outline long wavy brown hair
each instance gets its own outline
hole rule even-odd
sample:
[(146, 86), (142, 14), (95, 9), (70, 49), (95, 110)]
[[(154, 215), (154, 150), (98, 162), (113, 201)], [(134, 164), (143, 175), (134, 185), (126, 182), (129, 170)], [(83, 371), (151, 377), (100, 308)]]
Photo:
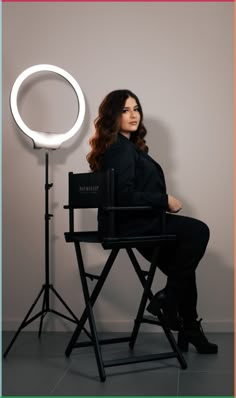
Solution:
[(102, 156), (106, 150), (110, 146), (117, 140), (117, 136), (120, 131), (121, 116), (126, 100), (130, 97), (135, 99), (139, 108), (140, 116), (140, 122), (137, 130), (131, 133), (130, 140), (141, 150), (148, 152), (148, 148), (145, 142), (146, 142), (144, 138), (147, 134), (147, 130), (143, 124), (143, 114), (140, 102), (136, 95), (129, 90), (125, 89), (126, 90), (116, 90), (109, 93), (103, 100), (99, 107), (98, 116), (94, 121), (95, 131), (92, 137), (90, 138), (89, 143), (92, 149), (86, 157), (92, 171), (98, 171), (101, 167), (101, 162)]

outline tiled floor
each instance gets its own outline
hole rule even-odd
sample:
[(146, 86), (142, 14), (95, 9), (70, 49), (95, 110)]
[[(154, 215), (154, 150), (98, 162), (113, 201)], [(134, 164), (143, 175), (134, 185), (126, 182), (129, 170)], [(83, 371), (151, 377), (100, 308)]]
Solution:
[[(233, 333), (214, 333), (208, 334), (209, 340), (216, 342), (219, 346), (219, 353), (215, 355), (199, 355), (191, 345), (190, 351), (185, 355), (188, 365), (186, 370), (181, 369), (176, 359), (172, 359), (115, 367), (106, 369), (107, 378), (103, 384), (99, 380), (95, 358), (92, 348), (82, 348), (73, 350), (70, 359), (65, 358), (64, 352), (71, 335), (67, 333), (53, 332), (44, 333), (39, 341), (36, 333), (30, 332), (21, 332), (6, 359), (3, 360), (2, 395), (8, 395), (17, 396), (21, 395), (56, 396), (78, 396), (82, 395), (99, 396), (113, 395), (126, 396), (217, 396), (233, 396)], [(170, 350), (168, 343), (163, 333), (144, 333), (139, 335), (134, 351), (139, 354), (150, 353), (156, 353)], [(110, 358), (126, 356), (130, 354), (127, 343), (110, 346), (103, 346), (104, 358)], [(3, 352), (12, 337), (12, 332), (3, 332)]]

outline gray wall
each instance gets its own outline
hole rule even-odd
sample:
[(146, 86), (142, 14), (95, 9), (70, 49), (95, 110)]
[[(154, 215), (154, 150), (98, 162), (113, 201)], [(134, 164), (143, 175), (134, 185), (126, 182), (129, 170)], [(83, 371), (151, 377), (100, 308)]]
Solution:
[[(116, 88), (129, 88), (139, 96), (143, 107), (148, 134), (147, 138), (151, 155), (162, 165), (166, 175), (168, 192), (180, 198), (183, 203), (182, 214), (202, 219), (211, 227), (211, 238), (207, 252), (197, 271), (199, 294), (198, 310), (208, 330), (231, 331), (233, 326), (233, 3), (25, 3), (3, 3), (3, 10), (3, 329), (16, 329), (43, 284), (44, 272), (44, 150), (33, 150), (31, 141), (19, 131), (10, 115), (9, 94), (15, 79), (26, 68), (37, 63), (50, 63), (64, 68), (77, 79), (85, 95), (87, 108), (85, 121), (79, 133), (59, 150), (50, 153), (50, 180), (54, 185), (50, 192), (50, 209), (54, 215), (51, 224), (51, 277), (54, 285), (77, 315), (83, 307), (83, 301), (73, 246), (64, 242), (63, 232), (68, 228), (67, 212), (62, 208), (67, 202), (67, 173), (89, 171), (85, 157), (89, 149), (88, 140), (93, 132), (93, 121), (97, 114), (98, 105), (106, 93)], [(41, 74), (28, 80), (22, 89), (19, 99), (19, 107), (25, 122), (34, 129), (61, 133), (71, 126), (76, 115), (76, 99), (70, 87), (55, 75)], [(141, 288), (124, 252), (118, 259), (96, 306), (96, 315), (101, 327), (107, 330), (126, 330), (131, 325), (141, 293)], [(83, 249), (90, 271), (99, 271), (107, 255), (99, 246), (84, 245)], [(72, 330), (72, 325), (54, 317), (47, 317), (47, 329)], [(82, 227), (88, 229), (96, 225), (96, 213), (88, 211), (77, 220)], [(158, 271), (154, 289), (159, 289), (165, 284), (165, 277)], [(53, 308), (61, 309), (54, 297), (52, 303)], [(34, 321), (31, 330), (38, 325)]]

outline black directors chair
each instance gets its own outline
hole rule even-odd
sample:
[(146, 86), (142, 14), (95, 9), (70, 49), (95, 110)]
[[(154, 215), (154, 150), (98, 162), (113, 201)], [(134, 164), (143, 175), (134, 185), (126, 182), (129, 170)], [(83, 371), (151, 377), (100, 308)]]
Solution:
[[(150, 211), (151, 207), (116, 207), (115, 202), (115, 182), (114, 169), (103, 172), (95, 172), (79, 174), (69, 173), (69, 203), (65, 207), (69, 212), (69, 232), (65, 233), (66, 242), (74, 243), (85, 303), (85, 308), (67, 347), (65, 353), (68, 358), (74, 348), (92, 346), (94, 350), (99, 374), (101, 382), (106, 380), (105, 368), (109, 367), (170, 358), (177, 358), (181, 367), (186, 370), (187, 364), (176, 343), (174, 336), (167, 326), (160, 309), (158, 317), (144, 316), (147, 301), (153, 298), (151, 288), (157, 267), (159, 251), (162, 245), (168, 245), (176, 239), (175, 235), (164, 234), (152, 236), (121, 236), (116, 233), (116, 219), (118, 212), (137, 211)], [(118, 254), (121, 249), (125, 249), (143, 288), (142, 296), (131, 334), (127, 337), (100, 339), (97, 330), (95, 318), (93, 312), (93, 306), (98, 298), (107, 277)], [(138, 356), (133, 351), (140, 327), (142, 323), (154, 324), (162, 328), (172, 349), (168, 352)], [(108, 214), (108, 227), (103, 236), (97, 231), (78, 231), (75, 227), (75, 211), (87, 208), (101, 208)], [(86, 272), (80, 245), (84, 243), (100, 243), (105, 250), (110, 250), (108, 258), (100, 274), (96, 275)], [(104, 361), (102, 354), (102, 345), (120, 343), (128, 341), (131, 352), (130, 357)], [(155, 247), (152, 260), (148, 271), (144, 271), (140, 266), (132, 249), (146, 246)], [(90, 295), (86, 278), (96, 281), (95, 287)], [(89, 340), (77, 342), (83, 330), (87, 336)], [(84, 327), (88, 319), (89, 331)]]

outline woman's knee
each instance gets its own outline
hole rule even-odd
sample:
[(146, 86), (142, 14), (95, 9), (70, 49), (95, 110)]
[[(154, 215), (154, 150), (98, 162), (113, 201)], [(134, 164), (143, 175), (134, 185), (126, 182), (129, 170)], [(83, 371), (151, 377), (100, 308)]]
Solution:
[(199, 225), (199, 235), (201, 239), (202, 242), (206, 244), (208, 243), (210, 236), (210, 230), (207, 224), (199, 220), (198, 219)]
[(186, 242), (191, 242), (192, 246), (197, 248), (201, 251), (205, 249), (208, 243), (210, 236), (210, 230), (207, 224), (204, 222), (198, 219), (192, 218), (187, 218), (183, 225), (183, 232), (180, 231), (180, 236), (182, 235), (183, 240)]

